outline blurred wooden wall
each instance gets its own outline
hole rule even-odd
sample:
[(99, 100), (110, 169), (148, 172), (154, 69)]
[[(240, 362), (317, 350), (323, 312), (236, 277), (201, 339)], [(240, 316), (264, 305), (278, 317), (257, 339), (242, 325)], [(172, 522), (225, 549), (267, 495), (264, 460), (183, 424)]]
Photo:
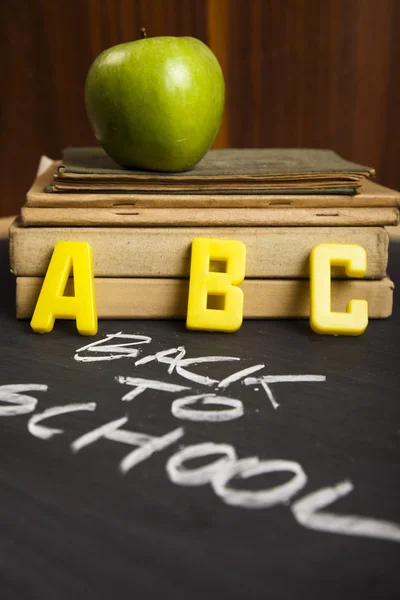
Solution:
[(86, 73), (94, 57), (106, 47), (138, 38), (141, 26), (146, 26), (149, 35), (189, 35), (198, 37), (211, 46), (223, 66), (227, 87), (227, 101), (225, 119), (216, 143), (216, 147), (331, 147), (348, 159), (377, 167), (378, 180), (390, 186), (400, 188), (400, 0), (37, 0), (0, 0), (1, 79), (0, 84), (0, 215), (16, 213), (24, 200), (24, 195), (32, 180), (41, 153), (57, 159), (65, 145), (86, 145), (96, 143), (85, 113), (83, 94)]

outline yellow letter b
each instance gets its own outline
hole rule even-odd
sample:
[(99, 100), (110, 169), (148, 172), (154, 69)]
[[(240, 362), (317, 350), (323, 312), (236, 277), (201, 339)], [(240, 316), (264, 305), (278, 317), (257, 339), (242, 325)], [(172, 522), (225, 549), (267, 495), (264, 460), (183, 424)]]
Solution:
[[(34, 331), (41, 333), (51, 332), (56, 318), (67, 319), (76, 319), (77, 329), (81, 335), (95, 335), (97, 331), (97, 319), (94, 286), (94, 278), (92, 260), (92, 251), (90, 245), (84, 242), (75, 242), (57, 241), (54, 250), (30, 325)], [(71, 270), (73, 270), (74, 296), (63, 296)]]
[(192, 252), (186, 328), (207, 330), (234, 332), (240, 328), (243, 318), (243, 291), (237, 287), (243, 280), (245, 276), (246, 248), (242, 242), (231, 240), (220, 240), (201, 238), (195, 238), (192, 243)]

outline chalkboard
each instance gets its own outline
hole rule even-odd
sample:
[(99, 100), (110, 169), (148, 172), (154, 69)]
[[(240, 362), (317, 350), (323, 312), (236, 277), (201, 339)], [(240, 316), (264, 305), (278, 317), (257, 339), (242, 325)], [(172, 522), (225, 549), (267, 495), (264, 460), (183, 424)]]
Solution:
[[(28, 324), (14, 319), (14, 281), (8, 272), (7, 242), (1, 243), (0, 384), (0, 586), (1, 598), (66, 600), (124, 598), (218, 599), (369, 598), (399, 598), (400, 580), (400, 416), (399, 371), (400, 293), (395, 294), (395, 310), (392, 319), (371, 322), (365, 334), (357, 338), (317, 336), (304, 321), (247, 321), (236, 334), (216, 334), (186, 331), (182, 322), (102, 321), (96, 338), (78, 337), (73, 322), (57, 322), (53, 333), (42, 336), (33, 333)], [(392, 246), (391, 277), (400, 284), (400, 246)]]

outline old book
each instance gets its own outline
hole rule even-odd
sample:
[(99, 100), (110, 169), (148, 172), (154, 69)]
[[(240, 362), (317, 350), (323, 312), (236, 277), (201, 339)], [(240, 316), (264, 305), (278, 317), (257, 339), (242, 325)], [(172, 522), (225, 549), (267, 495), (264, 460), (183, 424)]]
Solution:
[(397, 208), (338, 208), (334, 209), (300, 208), (177, 208), (173, 209), (157, 208), (72, 208), (33, 208), (24, 206), (21, 210), (22, 223), (26, 226), (59, 226), (140, 227), (151, 226), (162, 227), (219, 226), (223, 227), (234, 226), (334, 226), (377, 226), (398, 225), (399, 213)]
[(307, 208), (369, 207), (400, 207), (400, 193), (380, 185), (368, 179), (363, 179), (360, 193), (353, 196), (333, 194), (326, 190), (322, 193), (300, 193), (298, 189), (295, 194), (283, 193), (279, 194), (229, 193), (173, 193), (164, 189), (159, 193), (141, 192), (110, 192), (105, 191), (86, 193), (49, 193), (45, 191), (52, 182), (56, 170), (61, 162), (53, 161), (44, 172), (39, 175), (33, 184), (27, 195), (27, 206), (31, 207), (52, 208), (67, 208), (71, 207), (82, 208), (91, 208), (98, 207), (115, 209), (128, 208), (238, 208), (242, 207), (251, 208), (294, 208), (298, 207)]
[[(98, 318), (103, 319), (154, 319), (185, 318), (187, 310), (188, 279), (95, 278), (95, 286)], [(256, 280), (246, 279), (241, 286), (244, 293), (244, 318), (305, 318), (309, 316), (309, 282), (305, 280)], [(389, 278), (377, 281), (355, 280), (336, 280), (332, 282), (332, 310), (337, 311), (344, 311), (350, 299), (367, 299), (370, 318), (386, 318), (392, 313), (393, 283)], [(28, 277), (18, 277), (16, 289), (17, 318), (30, 318), (33, 313), (44, 278)], [(72, 294), (72, 287), (69, 283), (66, 293)]]
[[(367, 253), (368, 266), (366, 278), (379, 279), (385, 277), (388, 257), (388, 235), (384, 228), (378, 227), (313, 227), (282, 227), (194, 228), (118, 228), (24, 227), (16, 221), (10, 229), (10, 262), (13, 273), (18, 276), (44, 276), (57, 240), (89, 242), (93, 251), (95, 277), (189, 277), (191, 242), (196, 237), (239, 240), (245, 244), (247, 249), (246, 278), (300, 278), (309, 276), (308, 259), (310, 252), (315, 245), (322, 242), (347, 243), (358, 244), (364, 247)], [(343, 277), (343, 270), (335, 267), (331, 271), (334, 277)]]
[(106, 190), (129, 190), (162, 191), (166, 189), (171, 191), (200, 190), (256, 190), (261, 192), (268, 190), (323, 190), (327, 188), (343, 193), (354, 193), (360, 186), (362, 177), (374, 176), (373, 169), (344, 160), (331, 150), (309, 149), (234, 149), (212, 150), (191, 170), (181, 173), (165, 173), (124, 169), (112, 161), (101, 148), (69, 148), (64, 151), (62, 163), (55, 174), (52, 186), (54, 191), (66, 191), (74, 189), (81, 191)]

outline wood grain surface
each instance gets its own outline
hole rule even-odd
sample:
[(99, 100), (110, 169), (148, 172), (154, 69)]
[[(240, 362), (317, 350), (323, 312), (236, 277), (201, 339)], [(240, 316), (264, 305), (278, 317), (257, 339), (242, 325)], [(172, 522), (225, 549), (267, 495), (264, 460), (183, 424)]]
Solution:
[(309, 147), (332, 148), (348, 159), (376, 167), (378, 181), (390, 187), (400, 188), (398, 161), (400, 146), (400, 39), (397, 33), (400, 26), (400, 2), (395, 0), (255, 0), (108, 0), (3, 0), (0, 4), (0, 50), (3, 61), (0, 86), (2, 93), (0, 112), (0, 216), (17, 212), (32, 181), (40, 154), (58, 158), (64, 146), (96, 143), (85, 113), (83, 94), (85, 76), (92, 61), (100, 51), (115, 44), (137, 38), (141, 27), (146, 26), (149, 35), (192, 35), (209, 44), (221, 62), (226, 79), (227, 97), (225, 118), (215, 147)]

